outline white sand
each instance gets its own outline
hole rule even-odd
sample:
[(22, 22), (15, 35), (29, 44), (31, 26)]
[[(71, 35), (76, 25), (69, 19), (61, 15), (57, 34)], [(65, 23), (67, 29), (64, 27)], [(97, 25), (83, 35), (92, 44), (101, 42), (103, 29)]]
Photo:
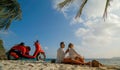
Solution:
[(20, 61), (6, 60), (0, 60), (0, 70), (120, 70), (118, 68), (112, 67), (111, 66), (107, 67), (102, 67), (98, 68), (94, 67), (84, 66), (76, 65), (62, 64), (49, 63), (38, 61)]

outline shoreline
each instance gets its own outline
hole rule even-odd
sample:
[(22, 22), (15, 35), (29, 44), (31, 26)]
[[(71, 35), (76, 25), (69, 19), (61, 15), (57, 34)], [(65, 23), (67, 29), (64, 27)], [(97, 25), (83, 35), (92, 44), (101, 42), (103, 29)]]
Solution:
[(41, 61), (30, 61), (16, 60), (0, 60), (0, 70), (116, 70), (120, 69), (120, 67), (112, 66), (98, 67), (91, 67), (83, 65), (84, 66), (80, 65), (76, 65), (64, 64), (53, 63)]

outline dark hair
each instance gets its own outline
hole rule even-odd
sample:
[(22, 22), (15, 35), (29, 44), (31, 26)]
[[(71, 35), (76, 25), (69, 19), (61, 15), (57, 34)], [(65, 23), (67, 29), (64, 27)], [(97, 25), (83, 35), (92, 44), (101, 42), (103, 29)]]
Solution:
[(64, 42), (60, 42), (60, 47), (63, 43), (64, 45)]
[(18, 45), (24, 46), (25, 44), (26, 43), (22, 42)]
[(30, 46), (26, 46), (27, 49), (30, 50), (31, 50)]
[(74, 45), (71, 43), (69, 43), (68, 48), (69, 48)]
[(36, 43), (40, 42), (38, 41), (40, 40), (36, 40)]

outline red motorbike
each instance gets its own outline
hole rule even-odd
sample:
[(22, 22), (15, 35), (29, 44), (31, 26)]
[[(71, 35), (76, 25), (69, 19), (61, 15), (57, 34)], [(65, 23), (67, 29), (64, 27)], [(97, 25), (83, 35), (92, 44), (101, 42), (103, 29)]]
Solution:
[[(37, 59), (38, 61), (41, 60), (45, 60), (46, 58), (45, 52), (44, 51), (41, 47), (38, 41), (38, 40), (34, 43), (35, 47), (35, 51), (33, 55), (34, 59)], [(13, 60), (25, 58), (31, 59), (32, 58), (22, 56), (18, 54), (19, 53), (12, 51), (10, 51), (7, 53), (8, 57), (9, 60)]]

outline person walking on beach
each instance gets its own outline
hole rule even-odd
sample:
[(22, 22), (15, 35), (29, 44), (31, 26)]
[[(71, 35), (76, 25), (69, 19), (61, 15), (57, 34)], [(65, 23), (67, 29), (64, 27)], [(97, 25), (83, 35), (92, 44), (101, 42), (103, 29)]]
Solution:
[(65, 46), (64, 42), (61, 42), (60, 45), (60, 47), (57, 51), (57, 63), (62, 63), (64, 59), (65, 55), (65, 54), (64, 50)]

